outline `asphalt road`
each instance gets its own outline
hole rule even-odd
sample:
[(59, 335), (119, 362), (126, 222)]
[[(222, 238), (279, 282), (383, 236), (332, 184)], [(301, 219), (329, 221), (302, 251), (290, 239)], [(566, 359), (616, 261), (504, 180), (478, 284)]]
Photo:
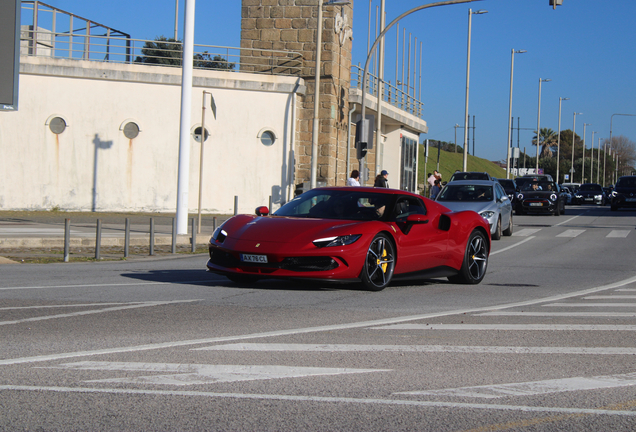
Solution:
[(453, 285), (443, 279), (396, 284), (378, 293), (362, 291), (355, 286), (266, 281), (245, 288), (204, 271), (205, 254), (149, 261), (0, 265), (0, 430), (87, 430), (380, 431), (602, 430), (627, 431), (636, 430), (636, 259), (636, 212), (574, 205), (562, 216), (515, 216), (515, 234), (494, 242), (486, 279), (478, 286)]

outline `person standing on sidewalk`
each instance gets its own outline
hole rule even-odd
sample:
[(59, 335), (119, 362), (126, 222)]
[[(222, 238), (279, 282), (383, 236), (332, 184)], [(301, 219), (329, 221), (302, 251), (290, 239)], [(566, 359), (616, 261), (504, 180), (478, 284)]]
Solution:
[(374, 185), (374, 187), (380, 187), (387, 188), (389, 187), (388, 182), (388, 174), (389, 174), (386, 170), (382, 170), (380, 174), (376, 177)]

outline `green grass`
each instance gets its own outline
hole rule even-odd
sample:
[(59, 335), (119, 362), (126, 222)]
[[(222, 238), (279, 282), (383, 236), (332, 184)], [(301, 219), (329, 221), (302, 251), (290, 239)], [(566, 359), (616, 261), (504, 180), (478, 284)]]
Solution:
[[(463, 153), (446, 152), (442, 150), (439, 156), (439, 167), (438, 171), (442, 174), (442, 181), (447, 181), (456, 170), (463, 171)], [(467, 171), (488, 172), (492, 177), (499, 178), (506, 178), (506, 170), (488, 160), (468, 155), (467, 164)], [(429, 148), (429, 155), (427, 163), (425, 165), (424, 146), (419, 145), (419, 153), (418, 180), (420, 184), (425, 183), (428, 177), (427, 173), (432, 173), (437, 167), (437, 162), (438, 152), (437, 148)]]

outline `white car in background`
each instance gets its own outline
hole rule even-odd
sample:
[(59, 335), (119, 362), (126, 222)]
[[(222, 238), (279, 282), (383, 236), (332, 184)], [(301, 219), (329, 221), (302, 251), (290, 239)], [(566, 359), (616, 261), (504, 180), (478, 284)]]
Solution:
[(476, 211), (489, 223), (492, 240), (499, 240), (502, 235), (509, 236), (513, 234), (513, 206), (503, 187), (497, 181), (489, 180), (461, 180), (448, 183), (436, 197), (436, 201), (455, 212), (466, 210)]

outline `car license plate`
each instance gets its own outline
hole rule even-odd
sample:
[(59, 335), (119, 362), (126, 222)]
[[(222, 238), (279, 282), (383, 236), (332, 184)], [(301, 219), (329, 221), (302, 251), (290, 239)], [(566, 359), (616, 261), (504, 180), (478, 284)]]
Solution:
[(583, 199), (586, 201), (591, 201), (594, 199), (592, 198), (588, 198), (590, 197)]
[(241, 254), (241, 261), (245, 262), (260, 263), (267, 263), (267, 256), (265, 255), (242, 254)]
[(538, 203), (534, 202), (536, 203), (529, 203), (530, 206), (543, 206), (543, 204), (542, 203)]
[(636, 198), (626, 198), (625, 201), (628, 202), (636, 202)]

